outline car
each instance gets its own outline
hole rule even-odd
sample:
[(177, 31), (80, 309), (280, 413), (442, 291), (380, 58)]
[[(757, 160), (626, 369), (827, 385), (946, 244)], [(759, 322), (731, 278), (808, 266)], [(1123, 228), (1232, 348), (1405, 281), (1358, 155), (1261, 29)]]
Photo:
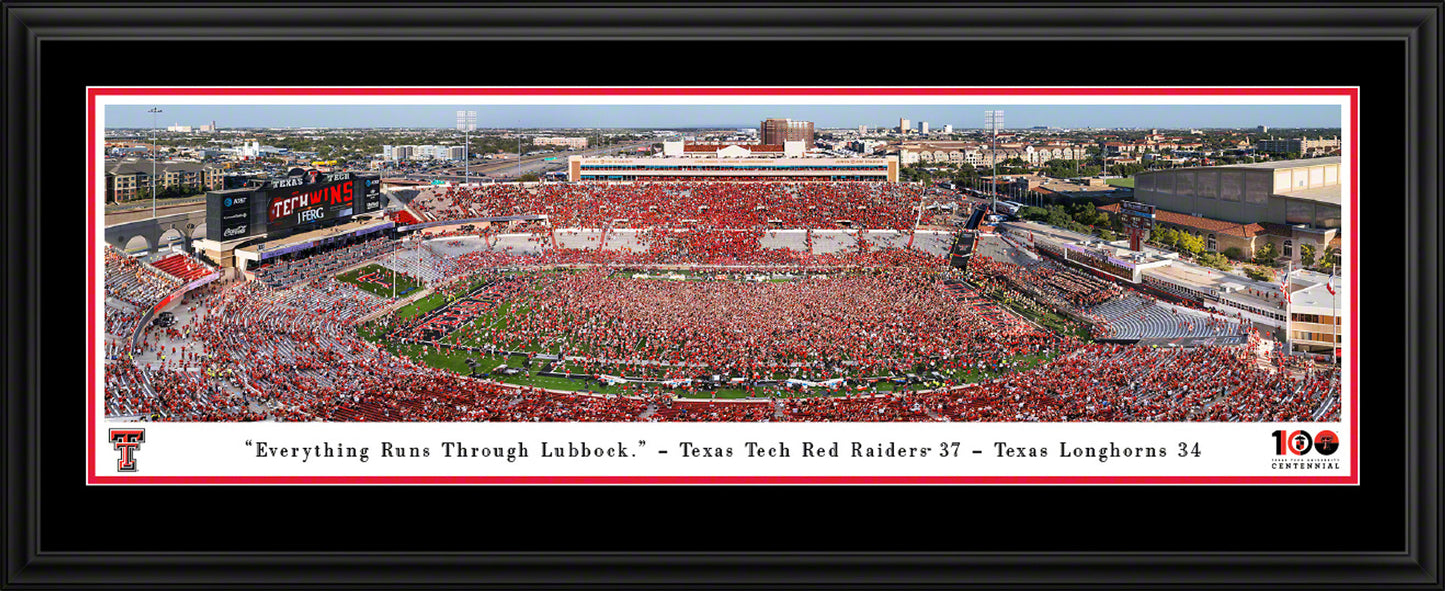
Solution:
[(161, 312), (153, 321), (153, 325), (160, 327), (170, 327), (176, 324), (176, 320), (173, 313), (169, 312)]

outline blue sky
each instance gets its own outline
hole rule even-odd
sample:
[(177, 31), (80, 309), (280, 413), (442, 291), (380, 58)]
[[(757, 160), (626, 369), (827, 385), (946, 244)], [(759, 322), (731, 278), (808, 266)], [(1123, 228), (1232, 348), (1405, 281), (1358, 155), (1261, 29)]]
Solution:
[[(1339, 106), (1303, 105), (978, 105), (956, 106), (920, 105), (766, 105), (620, 105), (614, 106), (462, 105), (171, 105), (157, 103), (163, 111), (155, 119), (160, 128), (174, 124), (197, 126), (215, 121), (219, 127), (454, 127), (456, 110), (477, 110), (478, 128), (617, 127), (656, 128), (681, 127), (755, 127), (762, 119), (773, 117), (809, 120), (818, 127), (897, 126), (900, 118), (908, 118), (914, 127), (923, 120), (936, 130), (949, 123), (956, 128), (982, 128), (984, 110), (1004, 109), (1006, 129), (1045, 126), (1068, 128), (1097, 127), (1185, 128), (1190, 127), (1340, 127), (1342, 110)], [(107, 128), (151, 127), (150, 105), (106, 107)]]

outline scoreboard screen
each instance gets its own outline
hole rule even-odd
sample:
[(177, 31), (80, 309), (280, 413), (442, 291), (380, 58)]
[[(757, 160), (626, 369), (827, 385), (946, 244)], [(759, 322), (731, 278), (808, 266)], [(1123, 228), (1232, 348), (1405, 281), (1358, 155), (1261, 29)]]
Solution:
[(212, 240), (224, 242), (331, 221), (344, 221), (355, 215), (383, 210), (387, 199), (381, 192), (381, 178), (374, 174), (355, 174), (350, 172), (328, 173), (312, 173), (265, 181), (261, 186), (207, 192), (207, 237)]
[(358, 193), (355, 189), (355, 179), (347, 179), (285, 187), (272, 187), (266, 190), (267, 215), (267, 231), (284, 230), (307, 224), (348, 218), (356, 212)]
[(1121, 223), (1128, 229), (1147, 230), (1153, 227), (1155, 219), (1155, 205), (1135, 202), (1120, 202)]

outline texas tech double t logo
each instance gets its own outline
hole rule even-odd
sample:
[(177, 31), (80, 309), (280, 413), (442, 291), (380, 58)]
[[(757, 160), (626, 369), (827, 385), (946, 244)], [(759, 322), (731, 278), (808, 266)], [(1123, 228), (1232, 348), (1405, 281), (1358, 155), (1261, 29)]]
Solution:
[(137, 468), (137, 461), (134, 455), (134, 450), (138, 449), (144, 440), (144, 429), (109, 429), (109, 440), (120, 453), (120, 458), (116, 469), (121, 472), (135, 472)]

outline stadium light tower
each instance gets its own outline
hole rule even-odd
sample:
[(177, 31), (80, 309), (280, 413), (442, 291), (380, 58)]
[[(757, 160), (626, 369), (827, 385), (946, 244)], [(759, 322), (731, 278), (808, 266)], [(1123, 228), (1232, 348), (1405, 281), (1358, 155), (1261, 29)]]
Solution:
[(476, 120), (476, 111), (457, 111), (457, 129), (464, 132), (464, 178), (466, 183), (469, 183), (469, 162), (470, 158), (469, 143), (469, 132), (475, 130)]
[(156, 139), (157, 117), (159, 112), (164, 112), (156, 107), (153, 107), (147, 111), (153, 115), (152, 138), (152, 142), (150, 146), (152, 165), (151, 185), (152, 207), (152, 218), (156, 218), (156, 199), (155, 184), (157, 151), (156, 146)]
[(989, 110), (985, 112), (985, 126), (992, 131), (991, 159), (992, 163), (991, 190), (990, 213), (996, 213), (997, 181), (997, 134), (999, 127), (1003, 124), (1004, 111), (1000, 110)]

